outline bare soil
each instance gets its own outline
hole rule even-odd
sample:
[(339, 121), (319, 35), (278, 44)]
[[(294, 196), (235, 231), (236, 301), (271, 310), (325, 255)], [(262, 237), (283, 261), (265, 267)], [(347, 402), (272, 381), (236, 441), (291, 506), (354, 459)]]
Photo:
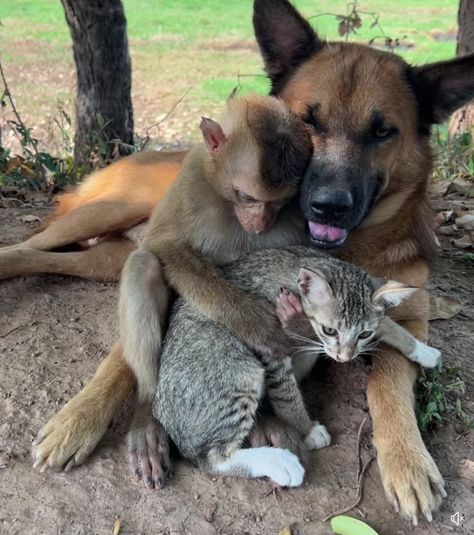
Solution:
[[(227, 534), (276, 535), (287, 525), (298, 535), (326, 535), (332, 532), (322, 518), (353, 501), (356, 493), (357, 435), (360, 424), (368, 414), (365, 391), (369, 366), (361, 362), (343, 366), (330, 366), (326, 371), (315, 371), (306, 385), (307, 399), (313, 413), (327, 425), (333, 437), (333, 446), (311, 454), (311, 465), (303, 488), (273, 494), (269, 482), (227, 478), (211, 478), (182, 461), (176, 461), (172, 478), (163, 491), (150, 491), (135, 485), (128, 476), (125, 436), (131, 408), (126, 406), (116, 418), (98, 449), (84, 465), (68, 473), (38, 473), (31, 468), (30, 448), (37, 431), (91, 376), (113, 341), (116, 333), (117, 286), (49, 275), (0, 282), (0, 532), (7, 534), (113, 534), (115, 517), (121, 518), (121, 534)], [(446, 422), (439, 431), (426, 437), (427, 444), (447, 482), (448, 497), (432, 523), (415, 528), (394, 513), (385, 498), (376, 463), (372, 463), (365, 478), (363, 499), (358, 507), (349, 513), (366, 521), (383, 535), (474, 533), (474, 482), (460, 475), (461, 464), (466, 459), (474, 460), (474, 436), (462, 431), (455, 422)], [(473, 292), (474, 263), (446, 244), (431, 283), (432, 294), (451, 296), (464, 304), (462, 312), (450, 320), (432, 322), (431, 342), (442, 350), (446, 364), (461, 367), (468, 389), (464, 407), (474, 413), (474, 320)], [(20, 222), (20, 217), (29, 214), (44, 216), (48, 210), (43, 207), (0, 208), (1, 245), (17, 242), (31, 230), (31, 224)], [(373, 454), (369, 418), (362, 437), (364, 459)], [(464, 526), (456, 527), (449, 519), (457, 511), (465, 515)]]

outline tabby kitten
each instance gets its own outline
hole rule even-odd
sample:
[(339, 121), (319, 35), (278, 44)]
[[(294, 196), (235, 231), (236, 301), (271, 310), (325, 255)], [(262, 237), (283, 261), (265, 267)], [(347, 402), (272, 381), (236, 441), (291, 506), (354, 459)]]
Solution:
[[(262, 398), (267, 395), (276, 415), (300, 433), (308, 450), (329, 445), (330, 437), (325, 427), (310, 420), (296, 379), (307, 373), (322, 350), (341, 362), (355, 357), (376, 337), (404, 352), (408, 357), (434, 366), (440, 353), (414, 339), (409, 333), (384, 316), (385, 307), (396, 305), (416, 290), (401, 284), (374, 279), (356, 267), (306, 247), (290, 247), (282, 250), (264, 250), (244, 257), (223, 269), (224, 276), (235, 285), (277, 304), (278, 314), (287, 328), (294, 327), (295, 319), (302, 323), (302, 309), (320, 342), (309, 341), (313, 346), (307, 356), (264, 361), (253, 353), (219, 324), (207, 318), (181, 299), (174, 305), (162, 353), (154, 413), (177, 446), (183, 456), (201, 468), (215, 474), (240, 475), (252, 478), (266, 476), (281, 486), (298, 487), (303, 481), (304, 469), (297, 456), (286, 449), (275, 447), (242, 448), (250, 433)], [(300, 294), (301, 304), (294, 298)], [(278, 291), (283, 286), (290, 290)]]

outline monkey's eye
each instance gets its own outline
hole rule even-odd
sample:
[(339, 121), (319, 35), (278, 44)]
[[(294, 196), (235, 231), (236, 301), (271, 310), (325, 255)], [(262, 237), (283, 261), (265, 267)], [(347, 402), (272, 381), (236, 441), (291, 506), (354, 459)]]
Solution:
[(359, 334), (359, 339), (367, 339), (373, 335), (373, 331), (367, 330), (365, 330)]
[(337, 330), (335, 329), (324, 326), (322, 326), (322, 332), (328, 336), (336, 336), (337, 334)]
[(247, 194), (238, 190), (236, 190), (236, 193), (239, 200), (245, 203), (255, 203), (259, 202), (258, 200)]

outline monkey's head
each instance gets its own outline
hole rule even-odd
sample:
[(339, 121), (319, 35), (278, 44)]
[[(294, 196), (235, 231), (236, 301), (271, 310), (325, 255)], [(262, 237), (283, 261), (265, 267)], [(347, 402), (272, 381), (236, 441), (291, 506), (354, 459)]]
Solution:
[(229, 202), (235, 215), (243, 229), (250, 233), (264, 233), (272, 228), (282, 207), (297, 194), (300, 182), (311, 160), (312, 150), (310, 132), (303, 122), (284, 105), (282, 101), (274, 97), (252, 97), (229, 100), (228, 113), (221, 124), (209, 118), (203, 118), (200, 126), (213, 170), (211, 184), (218, 194)]

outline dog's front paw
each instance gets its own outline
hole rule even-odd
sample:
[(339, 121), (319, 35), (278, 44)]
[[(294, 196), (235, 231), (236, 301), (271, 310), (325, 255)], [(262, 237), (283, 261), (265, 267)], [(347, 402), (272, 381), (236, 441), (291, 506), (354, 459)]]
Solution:
[(305, 445), (308, 450), (320, 449), (329, 446), (331, 442), (331, 437), (327, 430), (325, 426), (320, 424), (316, 422), (311, 430), (304, 440)]
[(428, 368), (433, 368), (440, 364), (441, 360), (441, 352), (438, 350), (419, 341), (416, 341), (416, 345), (414, 351), (410, 354), (409, 358), (414, 361), (419, 363), (422, 366)]
[(383, 484), (387, 497), (397, 512), (407, 519), (412, 521), (414, 526), (418, 525), (419, 518), (424, 517), (431, 523), (433, 512), (437, 510), (446, 494), (443, 479), (435, 463), (420, 439), (420, 444), (412, 444), (410, 448), (405, 444), (394, 444), (388, 445), (385, 451), (378, 451), (378, 462)]
[(81, 398), (77, 397), (70, 401), (62, 410), (49, 420), (39, 432), (32, 448), (33, 467), (43, 472), (48, 469), (69, 471), (73, 466), (80, 465), (92, 452), (106, 431), (110, 419), (98, 410), (85, 402), (81, 402)]

